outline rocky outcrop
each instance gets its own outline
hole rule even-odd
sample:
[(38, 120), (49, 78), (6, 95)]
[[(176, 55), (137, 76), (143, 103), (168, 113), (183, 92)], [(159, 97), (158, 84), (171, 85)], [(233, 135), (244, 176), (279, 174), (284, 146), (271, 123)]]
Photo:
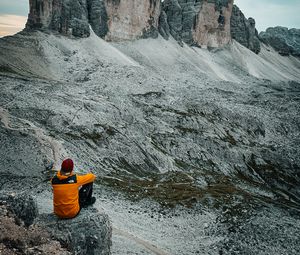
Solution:
[(32, 224), (37, 216), (38, 216), (38, 211), (36, 202), (32, 197), (25, 194), (17, 194), (11, 193), (13, 194), (5, 195), (0, 195), (0, 200), (2, 204), (4, 204), (9, 207), (12, 212), (16, 215), (17, 219), (19, 219), (24, 222), (25, 225), (28, 226)]
[(36, 224), (39, 226), (44, 227), (50, 232), (52, 237), (61, 243), (66, 245), (71, 252), (75, 254), (96, 255), (106, 255), (110, 254), (110, 250), (112, 243), (112, 227), (109, 219), (107, 215), (103, 213), (99, 213), (95, 208), (91, 208), (87, 209), (83, 209), (77, 217), (69, 220), (61, 220), (52, 214), (44, 214), (39, 216)]
[(193, 0), (167, 0), (163, 2), (163, 11), (166, 12), (168, 24), (170, 28), (170, 33), (176, 40), (180, 42), (182, 41), (190, 45), (195, 45), (205, 47), (219, 47), (227, 44), (231, 41), (230, 26), (230, 19), (232, 10), (233, 2), (232, 0), (199, 1)]
[(28, 16), (28, 20), (26, 25), (26, 29), (36, 29), (44, 31), (49, 30), (55, 31), (60, 33), (64, 35), (72, 35), (78, 37), (85, 37), (90, 35), (87, 8), (87, 2), (84, 0), (29, 0), (30, 8), (30, 12)]
[[(0, 242), (4, 240), (9, 243), (7, 248), (4, 243), (4, 247), (0, 247), (0, 254), (2, 250), (7, 251), (13, 244), (17, 250), (26, 252), (24, 254), (70, 254), (69, 251), (73, 254), (100, 255), (105, 255), (110, 254), (112, 231), (112, 227), (109, 219), (107, 215), (99, 212), (94, 208), (83, 209), (76, 218), (65, 220), (58, 219), (54, 214), (46, 214), (38, 215), (38, 209), (36, 201), (30, 195), (24, 194), (0, 194)], [(13, 233), (9, 233), (8, 229), (14, 229), (18, 232)], [(61, 248), (61, 245), (68, 249), (66, 250)], [(42, 251), (42, 253), (37, 253), (37, 251)], [(6, 253), (10, 255), (15, 253)], [(50, 250), (55, 248), (53, 252)]]
[(268, 45), (272, 47), (282, 55), (286, 56), (291, 55), (298, 57), (300, 57), (300, 29), (290, 29), (283, 27), (276, 27), (272, 28), (268, 28), (265, 32), (261, 32), (259, 35), (261, 41)]
[(49, 0), (29, 0), (30, 4), (30, 11), (25, 29), (35, 29), (45, 31), (50, 30), (66, 35), (71, 35), (77, 37), (85, 37), (90, 35), (90, 24), (97, 35), (110, 41), (125, 40), (130, 40), (143, 37), (157, 37), (158, 33), (158, 25), (160, 13), (160, 0), (147, 0), (145, 1), (135, 0)]
[(260, 51), (260, 42), (258, 37), (258, 33), (255, 27), (255, 20), (252, 18), (247, 19), (241, 11), (235, 4), (233, 8), (231, 19), (231, 37), (252, 51), (258, 54)]
[(167, 13), (166, 15), (165, 11), (161, 11), (161, 13), (159, 19), (159, 32), (163, 37), (164, 38), (167, 40), (169, 39), (170, 33), (170, 29), (167, 18)]
[(107, 25), (108, 19), (107, 12), (105, 6), (105, 2), (100, 0), (87, 0), (88, 18), (90, 24), (95, 34), (102, 38), (106, 37), (105, 36), (108, 32), (108, 23)]
[(29, 226), (31, 227), (24, 226), (23, 222), (15, 215), (9, 206), (5, 204), (5, 202), (0, 200), (0, 254), (7, 255), (15, 255), (19, 254), (34, 255), (38, 254), (43, 255), (53, 254), (54, 255), (68, 255), (72, 254), (65, 249), (61, 247), (61, 245), (58, 241), (52, 240), (49, 234), (45, 229), (35, 226)]
[(109, 41), (128, 40), (144, 37), (154, 37), (154, 38), (158, 36), (158, 31), (157, 31), (160, 13), (160, 0), (146, 0), (142, 1), (138, 0), (106, 0), (106, 9), (108, 17), (108, 33), (105, 38)]

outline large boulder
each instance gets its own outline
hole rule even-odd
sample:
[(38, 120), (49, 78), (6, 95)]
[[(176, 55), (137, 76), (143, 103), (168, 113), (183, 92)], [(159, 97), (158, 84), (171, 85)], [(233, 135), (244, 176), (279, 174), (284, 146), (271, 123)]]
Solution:
[(98, 212), (98, 210), (94, 208), (90, 208), (86, 209), (83, 209), (76, 218), (65, 220), (58, 219), (54, 214), (43, 214), (38, 217), (36, 224), (39, 226), (46, 228), (53, 238), (57, 240), (75, 254), (94, 255), (105, 255), (110, 254), (110, 251), (112, 243), (112, 225), (107, 215), (103, 213)]
[(38, 214), (37, 204), (35, 200), (30, 196), (25, 193), (18, 194), (12, 193), (10, 194), (0, 194), (0, 203), (5, 205), (16, 215), (17, 219), (23, 221), (27, 227), (28, 226), (31, 225), (34, 221)]
[[(57, 241), (64, 247), (73, 254), (92, 255), (105, 255), (110, 254), (110, 250), (112, 243), (112, 226), (107, 214), (101, 213), (96, 209), (91, 207), (82, 210), (76, 218), (65, 220), (58, 219), (54, 214), (43, 214), (39, 215), (37, 204), (34, 198), (24, 193), (18, 194), (12, 193), (10, 194), (0, 194), (0, 215), (5, 216), (5, 218), (7, 213), (1, 213), (6, 207), (14, 216), (15, 220), (3, 219), (4, 224), (11, 225), (15, 222), (20, 226), (25, 225), (19, 230), (31, 236), (36, 236), (36, 231), (42, 231), (45, 237), (50, 240)], [(20, 237), (22, 242), (25, 243), (31, 241)], [(17, 226), (12, 226), (12, 228), (16, 229), (20, 228)], [(42, 241), (40, 245), (45, 245)], [(3, 210), (2, 206), (6, 206)], [(5, 240), (5, 237), (6, 233), (3, 237)], [(56, 244), (57, 247), (61, 245)], [(48, 247), (43, 248), (48, 249)]]
[(235, 5), (234, 4), (231, 19), (231, 33), (232, 39), (234, 39), (257, 54), (259, 53), (261, 48), (260, 46), (260, 42), (258, 37), (258, 33), (255, 27), (255, 20), (252, 18), (247, 19), (239, 8)]
[[(34, 255), (38, 254), (41, 255), (70, 255), (71, 253), (61, 246), (61, 245), (58, 241), (51, 239), (49, 233), (44, 229), (40, 227), (33, 225), (27, 227), (19, 217), (15, 215), (11, 208), (3, 198), (0, 198), (0, 254), (7, 255), (15, 255), (19, 254)], [(19, 203), (18, 201), (15, 202)]]
[(265, 32), (261, 32), (259, 35), (261, 41), (268, 45), (272, 47), (282, 55), (286, 56), (288, 55), (292, 55), (298, 57), (300, 57), (300, 29), (289, 29), (285, 27), (270, 27), (272, 28), (268, 28)]

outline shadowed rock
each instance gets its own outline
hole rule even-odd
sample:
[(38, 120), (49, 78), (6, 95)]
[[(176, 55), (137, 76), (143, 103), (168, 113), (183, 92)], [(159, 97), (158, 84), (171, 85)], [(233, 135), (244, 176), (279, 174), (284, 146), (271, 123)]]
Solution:
[(266, 44), (271, 46), (282, 55), (286, 56), (289, 55), (300, 57), (300, 29), (290, 29), (283, 27), (275, 27), (273, 28), (268, 28), (265, 32), (261, 32), (259, 35), (260, 39)]
[(112, 233), (112, 227), (109, 219), (106, 214), (98, 212), (98, 210), (94, 208), (90, 208), (86, 209), (83, 209), (76, 218), (65, 220), (58, 219), (54, 214), (43, 214), (38, 217), (36, 224), (47, 229), (53, 238), (57, 240), (75, 254), (96, 255), (105, 255), (110, 254)]
[(29, 195), (24, 193), (22, 194), (0, 194), (0, 205), (5, 205), (16, 217), (17, 222), (24, 222), (25, 226), (45, 230), (50, 233), (52, 239), (57, 240), (68, 250), (75, 254), (98, 255), (105, 255), (110, 254), (112, 231), (112, 227), (109, 219), (106, 214), (98, 212), (98, 210), (94, 208), (83, 209), (77, 217), (69, 220), (62, 220), (58, 218), (53, 214), (44, 214), (38, 215), (38, 208), (35, 199)]
[(79, 37), (86, 37), (90, 35), (90, 25), (96, 34), (101, 37), (111, 41), (126, 40), (130, 40), (139, 38), (158, 37), (158, 22), (160, 14), (160, 0), (149, 0), (145, 1), (133, 0), (120, 1), (106, 0), (29, 0), (30, 6), (30, 12), (28, 16), (28, 20), (26, 26), (26, 30), (36, 30), (57, 32), (64, 35)]
[(15, 194), (3, 195), (4, 194), (0, 195), (0, 200), (2, 204), (6, 204), (17, 217), (18, 219), (22, 220), (25, 224), (27, 226), (31, 225), (34, 221), (38, 214), (38, 211), (36, 202), (32, 197), (25, 194)]
[(72, 35), (76, 37), (85, 37), (90, 35), (87, 11), (87, 6), (85, 1), (79, 0), (29, 0), (30, 6), (30, 12), (28, 16), (28, 20), (26, 25), (26, 29), (35, 29), (45, 31), (49, 30), (58, 32), (64, 35)]
[[(179, 43), (184, 42), (190, 45), (194, 45), (208, 47), (219, 47), (227, 44), (231, 41), (230, 28), (230, 21), (232, 6), (232, 1), (216, 1), (174, 0), (166, 0), (163, 4), (163, 11), (167, 14), (167, 19), (171, 34)], [(162, 33), (163, 37), (164, 33)]]
[(257, 54), (260, 52), (260, 43), (258, 37), (258, 33), (255, 27), (255, 20), (252, 18), (247, 19), (241, 11), (236, 5), (234, 5), (232, 14), (231, 19), (231, 34), (233, 39), (234, 39)]

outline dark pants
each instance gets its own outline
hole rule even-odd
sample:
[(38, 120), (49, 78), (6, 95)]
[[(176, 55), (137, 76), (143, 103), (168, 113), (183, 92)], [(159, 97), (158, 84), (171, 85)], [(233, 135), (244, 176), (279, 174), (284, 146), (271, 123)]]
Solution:
[(93, 183), (89, 183), (84, 185), (83, 185), (79, 191), (79, 200), (80, 208), (82, 208), (90, 204), (91, 202), (92, 195), (93, 189)]

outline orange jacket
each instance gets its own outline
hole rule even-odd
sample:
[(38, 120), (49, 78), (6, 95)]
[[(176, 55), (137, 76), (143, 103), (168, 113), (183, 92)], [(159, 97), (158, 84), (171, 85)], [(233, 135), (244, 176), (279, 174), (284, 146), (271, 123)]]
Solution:
[(60, 170), (51, 180), (53, 191), (53, 196), (54, 212), (58, 217), (63, 218), (72, 218), (76, 216), (80, 211), (79, 200), (79, 190), (82, 185), (93, 182), (95, 180), (96, 176), (90, 173), (85, 175), (80, 176), (76, 174), (71, 173), (70, 175), (62, 175)]

